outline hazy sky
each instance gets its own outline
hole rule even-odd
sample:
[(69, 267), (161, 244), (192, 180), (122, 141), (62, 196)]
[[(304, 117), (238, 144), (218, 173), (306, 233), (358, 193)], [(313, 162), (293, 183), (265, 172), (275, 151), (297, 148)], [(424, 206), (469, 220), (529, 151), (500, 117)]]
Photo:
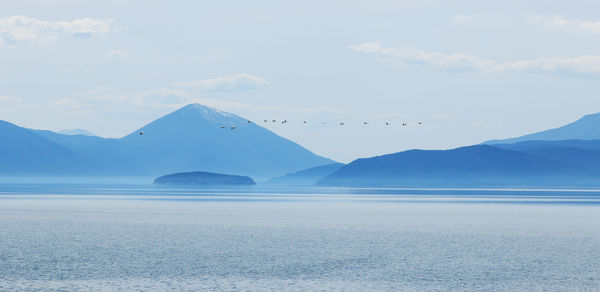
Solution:
[[(235, 113), (253, 120), (288, 119), (290, 124), (267, 127), (319, 154), (344, 162), (357, 158), (400, 151), (412, 148), (443, 149), (481, 142), (488, 139), (511, 137), (558, 126), (577, 119), (584, 114), (600, 112), (600, 1), (438, 1), (434, 0), (404, 1), (97, 1), (56, 0), (50, 1), (0, 1), (0, 119), (31, 128), (58, 130), (69, 128), (83, 128), (105, 137), (120, 137), (169, 112), (188, 103), (197, 102)], [(345, 121), (346, 127), (333, 126), (340, 121)]]

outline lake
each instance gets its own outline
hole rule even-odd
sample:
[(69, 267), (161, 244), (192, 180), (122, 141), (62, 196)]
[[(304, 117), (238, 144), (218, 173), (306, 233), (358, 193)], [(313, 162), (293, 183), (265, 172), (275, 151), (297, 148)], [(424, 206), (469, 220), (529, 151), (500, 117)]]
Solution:
[(204, 189), (148, 185), (22, 184), (0, 184), (0, 290), (136, 290), (140, 291), (191, 290), (263, 291), (267, 290), (408, 291), (418, 290), (549, 291), (579, 290), (600, 290), (600, 190), (381, 189), (232, 187)]

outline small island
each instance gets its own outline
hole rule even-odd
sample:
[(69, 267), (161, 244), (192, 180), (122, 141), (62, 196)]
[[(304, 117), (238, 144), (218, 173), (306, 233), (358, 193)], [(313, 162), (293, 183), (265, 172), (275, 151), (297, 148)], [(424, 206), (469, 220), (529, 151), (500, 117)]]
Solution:
[(154, 184), (175, 184), (198, 185), (210, 186), (223, 185), (254, 185), (256, 184), (252, 178), (245, 176), (231, 175), (207, 172), (198, 171), (194, 172), (184, 172), (171, 174), (159, 177), (154, 180)]

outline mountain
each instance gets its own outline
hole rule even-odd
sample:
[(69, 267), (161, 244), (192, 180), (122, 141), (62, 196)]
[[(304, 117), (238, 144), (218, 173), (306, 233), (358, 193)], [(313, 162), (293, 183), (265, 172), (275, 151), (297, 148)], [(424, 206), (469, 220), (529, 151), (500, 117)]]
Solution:
[(477, 145), (448, 150), (437, 150), (433, 151), (413, 150), (375, 157), (356, 160), (318, 181), (316, 185), (329, 186), (487, 186), (520, 186), (571, 185), (598, 184), (600, 174), (588, 167), (580, 167), (568, 162), (554, 160), (522, 152), (486, 145)]
[(513, 143), (509, 143), (491, 144), (494, 146), (512, 150), (520, 151), (524, 151), (534, 149), (557, 148), (576, 148), (592, 150), (600, 150), (600, 140), (576, 140), (573, 139), (569, 140), (547, 141), (538, 140), (526, 141)]
[(266, 184), (277, 185), (304, 186), (310, 186), (314, 185), (320, 179), (325, 177), (329, 175), (343, 166), (345, 165), (341, 163), (333, 163), (314, 167), (303, 170), (278, 177), (275, 177), (266, 182)]
[(127, 154), (139, 163), (143, 171), (150, 174), (193, 171), (202, 171), (246, 175), (266, 178), (332, 162), (331, 160), (318, 156), (299, 145), (245, 119), (235, 115), (197, 104), (191, 104), (152, 122), (119, 140), (126, 149)]
[(559, 140), (595, 140), (600, 139), (600, 113), (587, 115), (574, 122), (561, 127), (544, 131), (510, 139), (485, 141), (484, 144), (510, 144), (523, 141), (536, 140), (552, 141)]
[(91, 167), (74, 151), (66, 147), (54, 142), (34, 133), (29, 130), (4, 121), (0, 121), (0, 175), (46, 174), (63, 175), (71, 175), (83, 172), (90, 171)]
[(58, 134), (69, 135), (77, 135), (94, 136), (98, 136), (91, 132), (84, 129), (65, 129), (58, 132), (57, 132)]
[(254, 185), (256, 184), (252, 178), (245, 176), (230, 175), (206, 172), (186, 172), (180, 173), (171, 174), (159, 177), (153, 182), (156, 184), (174, 184), (197, 185), (208, 186), (213, 185)]
[(328, 159), (314, 154), (301, 146), (247, 120), (238, 116), (197, 104), (191, 104), (156, 120), (120, 139), (111, 139), (94, 136), (61, 134), (50, 131), (26, 129), (4, 122), (0, 126), (0, 173), (7, 175), (26, 175), (30, 174), (96, 176), (155, 176), (165, 173), (204, 171), (246, 175), (261, 178), (271, 177), (333, 162)]
[(588, 169), (591, 171), (596, 171), (600, 170), (600, 140), (564, 140), (560, 141), (527, 141), (510, 144), (495, 144), (494, 146), (517, 151), (557, 161), (567, 162), (582, 169)]
[(88, 165), (89, 170), (81, 173), (81, 175), (92, 176), (100, 175), (101, 176), (113, 176), (128, 175), (130, 176), (147, 175), (141, 171), (138, 162), (128, 155), (122, 143), (118, 139), (104, 138), (96, 136), (80, 135), (67, 135), (45, 130), (28, 130), (48, 140), (67, 148), (76, 154), (81, 159), (79, 163)]

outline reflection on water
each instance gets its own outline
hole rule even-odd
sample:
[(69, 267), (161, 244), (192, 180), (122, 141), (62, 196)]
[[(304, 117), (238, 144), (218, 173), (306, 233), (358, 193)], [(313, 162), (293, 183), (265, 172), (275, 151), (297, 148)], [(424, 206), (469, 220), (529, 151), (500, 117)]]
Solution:
[(146, 185), (84, 185), (52, 184), (28, 185), (2, 184), (0, 191), (0, 290), (122, 289), (127, 290), (209, 289), (214, 290), (559, 290), (595, 290), (600, 288), (600, 190), (488, 190), (271, 188), (213, 188), (209, 189), (177, 188)]

